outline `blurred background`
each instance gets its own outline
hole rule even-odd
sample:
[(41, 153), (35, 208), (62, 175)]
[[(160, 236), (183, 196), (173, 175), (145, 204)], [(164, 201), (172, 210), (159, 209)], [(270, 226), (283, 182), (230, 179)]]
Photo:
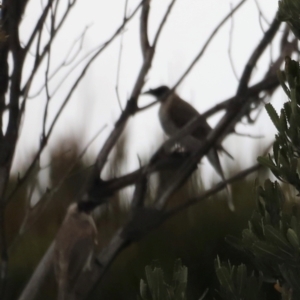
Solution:
[[(16, 299), (31, 274), (54, 237), (64, 217), (66, 209), (78, 193), (96, 156), (129, 98), (142, 61), (139, 37), (139, 14), (128, 23), (122, 34), (102, 53), (89, 70), (60, 117), (36, 170), (10, 203), (6, 215), (10, 261), (8, 299)], [(221, 193), (186, 210), (166, 222), (138, 243), (134, 244), (121, 253), (107, 273), (105, 278), (91, 299), (136, 299), (140, 279), (144, 277), (144, 267), (154, 259), (159, 260), (170, 277), (175, 259), (180, 258), (189, 270), (188, 299), (198, 299), (207, 286), (211, 288), (209, 297), (217, 297), (214, 288), (215, 281), (214, 262), (218, 254), (223, 260), (239, 263), (244, 258), (223, 240), (226, 235), (240, 236), (255, 206), (254, 188), (256, 178), (260, 182), (269, 175), (263, 170), (240, 181), (232, 186), (236, 210), (234, 214), (228, 210), (225, 194)], [(272, 21), (277, 9), (277, 2), (248, 0), (233, 18), (224, 25), (208, 48), (203, 57), (177, 90), (180, 95), (202, 112), (235, 94), (239, 78), (249, 57)], [(49, 83), (50, 92), (55, 94), (50, 104), (47, 125), (49, 127), (73, 81), (80, 73), (85, 59), (93, 49), (105, 43), (123, 21), (125, 2), (120, 0), (102, 1), (78, 1), (52, 47), (50, 74), (55, 74)], [(148, 75), (145, 90), (164, 84), (171, 86), (175, 84), (220, 21), (239, 2), (223, 0), (178, 0), (159, 41), (152, 69)], [(145, 163), (165, 138), (159, 125), (157, 114), (159, 108), (155, 106), (132, 117), (120, 141), (110, 157), (104, 173), (106, 179), (130, 172), (139, 167), (139, 157)], [(13, 174), (10, 184), (12, 188), (24, 172), (39, 145), (46, 97), (44, 86), (45, 69), (41, 68), (31, 88), (13, 166)], [(263, 108), (255, 124), (246, 126), (241, 123), (236, 128), (238, 132), (264, 137), (258, 139), (230, 135), (224, 142), (224, 146), (234, 157), (234, 161), (222, 156), (222, 163), (227, 177), (254, 164), (257, 156), (262, 154), (273, 139), (275, 131)], [(114, 197), (109, 204), (95, 211), (95, 217), (99, 230), (99, 249), (106, 245), (115, 232), (126, 220), (132, 189), (128, 188)], [(205, 158), (193, 176), (172, 198), (172, 205), (182, 202), (220, 181)], [(31, 0), (25, 12), (21, 27), (21, 39), (26, 39), (42, 9), (40, 0)], [(265, 53), (256, 68), (250, 85), (261, 80), (279, 49), (279, 35)], [(149, 34), (152, 39), (169, 2), (153, 0), (151, 6)], [(56, 294), (56, 284), (52, 273), (39, 299), (54, 299)], [(279, 88), (272, 98), (273, 105), (278, 109), (287, 98)], [(56, 187), (54, 194), (39, 208), (38, 201), (50, 187)], [(37, 204), (36, 215), (26, 221), (26, 211), (28, 204)], [(106, 127), (81, 158), (80, 154), (97, 132)], [(74, 55), (80, 50), (76, 67), (66, 62), (65, 57)], [(140, 1), (132, 0), (127, 2), (126, 15), (131, 12)], [(142, 106), (154, 100), (146, 96), (140, 98), (138, 105)], [(219, 113), (208, 120), (213, 127), (223, 114)], [(33, 59), (27, 61), (29, 75)], [(151, 202), (151, 188), (156, 189), (153, 181), (148, 197)], [(54, 71), (61, 65), (65, 66), (58, 72)], [(161, 174), (156, 180), (168, 174)], [(67, 5), (65, 0), (60, 5)]]
[[(267, 175), (265, 171), (251, 175), (246, 180), (242, 180), (232, 186), (236, 212), (232, 213), (228, 208), (226, 194), (219, 194), (185, 210), (170, 219), (161, 226), (154, 230), (139, 242), (132, 245), (126, 249), (119, 255), (90, 299), (136, 299), (139, 289), (140, 278), (145, 278), (145, 266), (149, 264), (154, 260), (159, 260), (166, 273), (166, 278), (171, 280), (174, 261), (180, 257), (188, 269), (188, 299), (199, 299), (205, 289), (209, 286), (210, 290), (207, 300), (218, 296), (215, 290), (217, 283), (214, 269), (214, 265), (217, 255), (224, 261), (229, 260), (233, 263), (247, 262), (247, 258), (224, 241), (229, 234), (240, 238), (242, 230), (248, 226), (248, 221), (255, 206), (255, 179), (262, 181)], [(28, 221), (20, 236), (19, 229), (22, 223), (27, 200), (26, 193), (35, 182), (30, 182), (16, 196), (14, 201), (9, 205), (7, 213), (7, 224), (10, 259), (8, 299), (16, 299), (28, 279), (54, 237), (64, 217), (67, 206), (74, 200), (88, 171), (88, 166), (83, 160), (79, 161), (77, 157), (79, 151), (78, 140), (58, 141), (56, 150), (51, 153), (51, 162), (49, 168), (51, 186), (63, 179), (63, 183), (48, 203), (36, 211), (36, 215)], [(110, 204), (94, 213), (99, 233), (99, 250), (108, 243), (117, 229), (122, 225), (127, 218), (129, 207), (126, 195), (120, 193), (110, 200)], [(170, 200), (172, 206), (185, 202), (188, 198), (198, 195), (203, 189), (201, 177), (197, 172)], [(124, 150), (127, 140), (123, 139), (119, 145), (112, 159), (111, 176), (119, 174), (118, 167), (126, 157)], [(52, 272), (42, 290), (38, 299), (56, 299), (56, 283)], [(70, 175), (65, 180), (64, 176), (69, 166), (74, 166)], [(65, 152), (65, 146), (72, 148), (72, 152)], [(230, 173), (235, 173), (237, 169), (226, 169)], [(18, 178), (12, 178), (12, 187)], [(274, 290), (275, 297), (281, 295)], [(212, 178), (211, 184), (218, 182)], [(150, 194), (147, 201), (151, 201)]]

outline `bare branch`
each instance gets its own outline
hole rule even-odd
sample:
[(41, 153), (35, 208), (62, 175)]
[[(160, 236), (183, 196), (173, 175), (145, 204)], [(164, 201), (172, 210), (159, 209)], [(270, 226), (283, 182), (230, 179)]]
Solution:
[[(43, 122), (42, 131), (41, 142), (41, 146), (45, 143), (47, 143), (46, 136), (46, 125), (48, 113), (48, 109), (50, 101), (49, 84), (49, 74), (51, 55), (51, 48), (52, 44), (51, 43), (49, 48), (48, 55), (48, 56), (45, 74), (45, 85), (46, 99), (46, 103), (44, 111)], [(54, 27), (55, 25), (55, 17), (52, 6), (51, 7), (50, 11), (51, 13), (51, 23), (50, 36), (52, 36), (55, 29)]]
[[(229, 35), (228, 52), (229, 59), (232, 70), (234, 75), (238, 82), (238, 80), (239, 80), (237, 72), (235, 68), (232, 56), (232, 51), (231, 53), (232, 47), (233, 32), (234, 26), (234, 18), (232, 13), (231, 18), (231, 23)], [(231, 9), (232, 11), (232, 5), (230, 5)]]
[(141, 15), (140, 22), (140, 41), (141, 45), (142, 53), (144, 60), (146, 60), (147, 53), (150, 47), (149, 43), (148, 34), (148, 19), (150, 4), (150, 0), (146, 0), (143, 2)]
[[(123, 111), (120, 98), (119, 91), (119, 80), (120, 76), (121, 62), (123, 49), (123, 45), (124, 29), (121, 35), (120, 42), (119, 54), (118, 59), (117, 69), (116, 84), (115, 89), (119, 106), (121, 111)], [(127, 10), (128, 0), (125, 0), (124, 17), (124, 21), (126, 18)]]
[[(272, 74), (274, 75), (269, 75), (265, 77), (262, 81), (256, 84), (249, 88), (248, 89), (245, 95), (247, 97), (251, 97), (253, 101), (261, 101), (261, 98), (257, 96), (262, 92), (265, 91), (271, 91), (275, 89), (279, 86), (279, 81), (276, 75)], [(222, 110), (227, 110), (231, 102), (237, 101), (242, 98), (238, 96), (234, 96), (226, 100), (224, 100), (220, 102), (201, 115), (206, 118)]]
[(56, 0), (48, 0), (48, 2), (44, 9), (43, 8), (43, 12), (40, 17), (36, 24), (36, 25), (29, 39), (24, 48), (24, 52), (27, 54), (37, 34), (42, 31), (42, 28), (43, 26), (49, 11), (52, 5), (52, 3)]
[[(40, 55), (38, 51), (36, 54), (36, 57), (34, 65), (31, 71), (30, 75), (23, 88), (22, 87), (22, 92), (29, 90), (30, 86), (35, 75), (45, 57), (49, 50), (49, 48), (55, 38), (55, 37), (66, 20), (68, 16), (76, 1), (71, 2), (69, 0), (69, 4), (60, 20), (60, 21), (53, 31), (48, 41), (44, 47), (42, 52)], [(45, 25), (44, 24), (43, 22), (40, 26), (41, 26)], [(23, 101), (27, 101), (26, 100), (25, 96)], [(51, 3), (52, 4), (52, 0), (49, 0)], [(49, 13), (49, 8), (48, 11)]]
[(172, 0), (172, 1), (169, 6), (160, 24), (155, 36), (153, 43), (153, 47), (157, 47), (156, 46), (157, 43), (163, 28), (167, 20), (176, 1), (177, 0)]
[(219, 30), (236, 11), (248, 0), (243, 0), (226, 16), (225, 17), (215, 29), (210, 36), (204, 45), (201, 50), (184, 73), (183, 74), (177, 82), (172, 89), (173, 90), (177, 89), (176, 88), (184, 79), (189, 73), (195, 65), (203, 55), (206, 49), (209, 45), (212, 40)]
[[(48, 77), (48, 81), (50, 82), (57, 74), (61, 70), (65, 67), (69, 66), (72, 62), (73, 63), (80, 53), (82, 49), (85, 36), (87, 32), (87, 30), (91, 27), (87, 26), (76, 40), (74, 40), (74, 41), (66, 55), (64, 59), (54, 70)], [(33, 95), (29, 95), (27, 99), (31, 99), (36, 97), (42, 92), (45, 87), (44, 83)], [(58, 86), (61, 86), (62, 82), (64, 82), (66, 77), (68, 77), (69, 73), (73, 72), (75, 68), (73, 67), (70, 71), (63, 79)], [(76, 44), (79, 44), (78, 48), (75, 52), (71, 58), (72, 51), (73, 53), (75, 46), (76, 48)], [(84, 59), (89, 56), (91, 52), (82, 58)], [(50, 95), (52, 96), (56, 93), (54, 92)], [(78, 63), (78, 64), (83, 61), (81, 59)], [(92, 52), (96, 51), (94, 48)], [(37, 50), (36, 53), (40, 53)]]
[(131, 205), (133, 210), (139, 207), (143, 207), (144, 202), (146, 194), (147, 188), (147, 175), (144, 171), (144, 173), (141, 173), (141, 174), (136, 182), (135, 192), (134, 193)]
[(257, 7), (259, 14), (259, 21), (262, 31), (264, 32), (261, 20), (263, 19), (267, 25), (268, 24), (270, 27), (270, 24), (268, 20), (262, 11), (261, 7), (260, 6), (258, 1), (256, 0), (255, 1), (255, 3)]
[(237, 95), (241, 95), (247, 90), (250, 79), (253, 69), (255, 66), (258, 60), (266, 48), (270, 43), (276, 34), (280, 26), (281, 22), (275, 16), (272, 23), (269, 28), (264, 35), (263, 38), (256, 48), (253, 52), (247, 63), (243, 73), (241, 77), (239, 85), (237, 91)]

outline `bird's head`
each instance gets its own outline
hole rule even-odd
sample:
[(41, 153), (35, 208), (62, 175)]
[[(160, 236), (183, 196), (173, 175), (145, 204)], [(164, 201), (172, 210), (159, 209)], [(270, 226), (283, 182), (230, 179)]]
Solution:
[(160, 87), (153, 89), (151, 89), (143, 93), (143, 94), (147, 95), (151, 95), (157, 98), (159, 101), (164, 99), (167, 94), (171, 91), (169, 87), (165, 86), (160, 86)]

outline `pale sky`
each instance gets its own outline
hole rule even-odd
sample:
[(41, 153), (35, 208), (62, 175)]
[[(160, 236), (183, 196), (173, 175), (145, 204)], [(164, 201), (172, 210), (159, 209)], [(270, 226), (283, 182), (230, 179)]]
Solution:
[[(120, 48), (120, 38), (117, 38), (99, 57), (86, 74), (60, 119), (49, 142), (50, 149), (56, 146), (55, 141), (72, 135), (82, 139), (82, 148), (102, 126), (107, 125), (105, 130), (89, 149), (88, 155), (96, 155), (112, 128), (120, 113), (119, 107), (115, 91), (118, 59)], [(238, 1), (218, 0), (178, 0), (161, 35), (151, 70), (148, 75), (145, 89), (164, 84), (171, 86), (176, 82), (197, 54), (215, 27)], [(192, 104), (202, 113), (219, 102), (235, 94), (237, 82), (229, 62), (228, 52), (231, 21), (227, 22), (201, 59), (177, 90), (184, 99)], [(90, 26), (83, 44), (82, 55), (108, 40), (122, 22), (125, 1), (117, 0), (106, 1), (102, 0), (78, 1), (53, 46), (50, 74), (63, 59), (71, 47), (75, 51), (73, 41), (80, 36), (86, 26)], [(238, 76), (240, 76), (246, 61), (263, 35), (259, 22), (259, 14), (254, 0), (248, 0), (234, 17), (231, 51)], [(157, 139), (162, 133), (157, 115), (158, 105), (135, 116), (130, 120), (127, 130), (129, 137), (128, 164), (124, 173), (139, 166), (137, 156), (148, 157), (158, 146)], [(252, 149), (258, 145), (268, 144), (272, 139), (275, 131), (264, 111), (255, 126), (237, 126), (238, 132), (265, 135), (264, 139), (257, 140), (241, 137), (228, 137), (223, 144), (236, 159), (229, 161), (225, 155), (222, 159), (222, 165), (242, 164), (245, 168), (256, 162), (256, 154)], [(128, 24), (123, 35), (123, 46), (119, 85), (121, 102), (124, 108), (142, 63), (139, 39), (139, 13)], [(14, 170), (18, 168), (31, 152), (38, 147), (42, 116), (41, 112), (45, 104), (45, 91), (28, 102), (24, 122), (15, 159)], [(41, 0), (32, 0), (24, 16), (21, 34), (22, 40), (26, 41), (29, 33), (41, 9)], [(170, 1), (160, 0), (153, 0), (151, 6), (149, 33), (151, 39)], [(57, 93), (50, 106), (49, 119), (51, 121), (77, 72), (73, 75)], [(254, 73), (251, 84), (261, 79), (270, 61), (270, 48), (264, 55)], [(266, 0), (258, 1), (266, 18), (271, 22), (277, 8), (277, 1)], [(45, 76), (45, 69), (42, 68), (29, 94), (34, 94), (42, 84)], [(68, 67), (49, 84), (51, 91), (64, 79)], [(278, 110), (286, 99), (281, 91), (276, 94), (274, 105)], [(129, 0), (127, 12), (131, 13), (139, 1)], [(139, 101), (141, 106), (153, 99), (142, 96)], [(213, 127), (221, 115), (210, 118), (209, 122)], [(47, 164), (47, 149), (41, 163)], [(278, 47), (275, 42), (272, 51), (276, 55)], [(263, 21), (265, 31), (269, 26)], [(27, 71), (31, 70), (29, 61)], [(213, 172), (210, 166), (208, 172)], [(68, 1), (60, 0), (64, 4)]]

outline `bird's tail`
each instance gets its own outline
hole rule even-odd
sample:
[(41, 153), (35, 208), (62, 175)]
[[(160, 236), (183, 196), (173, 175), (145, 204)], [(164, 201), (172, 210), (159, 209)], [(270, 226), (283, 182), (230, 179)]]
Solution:
[[(207, 157), (210, 162), (216, 171), (225, 183), (226, 180), (222, 169), (222, 168), (217, 151), (217, 150), (213, 148), (208, 152)], [(230, 186), (227, 183), (226, 185), (226, 189), (228, 197), (228, 205), (230, 210), (233, 211), (235, 210), (234, 204), (232, 199), (232, 195)]]

